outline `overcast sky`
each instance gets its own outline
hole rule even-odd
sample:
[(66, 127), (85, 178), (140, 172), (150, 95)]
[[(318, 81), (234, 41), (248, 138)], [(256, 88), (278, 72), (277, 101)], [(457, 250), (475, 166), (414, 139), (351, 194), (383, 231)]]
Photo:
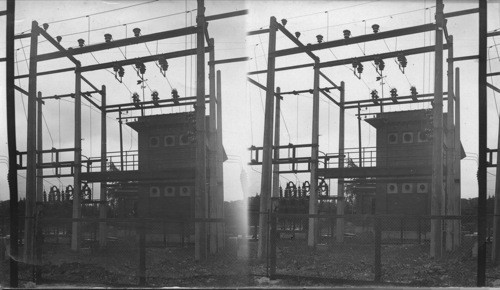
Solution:
[[(260, 70), (266, 67), (268, 43), (267, 35), (245, 37), (245, 31), (268, 27), (270, 16), (288, 19), (287, 27), (291, 32), (300, 31), (302, 43), (316, 43), (316, 35), (323, 35), (325, 41), (343, 38), (343, 29), (349, 29), (353, 36), (372, 33), (371, 24), (379, 24), (382, 31), (434, 22), (435, 1), (206, 1), (206, 15), (245, 9), (251, 10), (249, 15), (210, 22), (208, 29), (215, 42), (217, 59), (247, 56), (251, 57), (251, 61), (218, 66), (222, 73), (224, 145), (230, 160), (224, 164), (226, 200), (240, 199), (246, 194), (252, 195), (260, 191), (260, 167), (247, 167), (250, 145), (262, 146), (263, 108), (265, 93), (246, 81), (246, 71)], [(32, 20), (49, 24), (48, 33), (53, 36), (62, 35), (62, 46), (77, 47), (77, 39), (82, 38), (88, 44), (103, 42), (105, 33), (111, 33), (114, 39), (131, 37), (133, 28), (138, 27), (145, 34), (195, 25), (196, 1), (106, 1), (16, 1), (16, 34), (29, 30)], [(468, 157), (462, 161), (462, 197), (477, 196), (476, 170), (477, 144), (477, 60), (456, 63), (461, 68), (462, 122), (462, 142)], [(434, 63), (433, 53), (422, 55), (408, 56), (408, 66), (404, 75), (393, 60), (386, 60), (385, 97), (391, 87), (397, 88), (400, 95), (409, 95), (410, 84), (416, 86), (419, 93), (433, 93)], [(297, 96), (286, 96), (282, 104), (281, 144), (311, 143), (311, 126), (312, 98), (309, 93)], [(181, 96), (194, 96), (196, 87), (195, 72), (195, 57), (182, 59), (169, 60), (168, 80), (161, 75), (158, 68), (151, 63), (147, 65), (146, 77), (151, 90), (158, 90), (161, 98), (168, 98), (172, 87), (178, 89)], [(396, 50), (432, 45), (434, 41), (434, 33), (430, 32), (316, 52), (322, 62)], [(73, 147), (73, 102), (49, 100), (45, 105), (44, 149)], [(195, 45), (195, 38), (181, 37), (140, 45), (135, 45), (121, 51), (117, 49), (76, 57), (85, 65), (127, 58), (191, 48)], [(335, 82), (345, 81), (346, 86), (346, 100), (368, 99), (371, 89), (381, 90), (374, 68), (366, 62), (361, 81), (354, 76), (349, 66), (322, 69)], [(131, 66), (125, 68), (124, 84), (118, 83), (110, 72), (104, 71), (83, 74), (97, 86), (107, 85), (108, 104), (129, 102), (132, 91), (142, 92), (136, 84), (137, 77)], [(455, 39), (455, 56), (477, 55), (477, 14), (449, 19), (448, 29)], [(320, 112), (320, 150), (325, 153), (338, 151), (338, 107), (322, 97)], [(98, 157), (100, 132), (99, 115), (84, 103), (82, 114), (83, 155)], [(311, 89), (313, 80), (312, 68), (277, 73), (276, 84), (284, 91)], [(70, 93), (74, 90), (74, 73), (65, 73), (38, 78), (38, 90), (47, 95)], [(496, 148), (498, 126), (497, 95), (488, 89), (488, 147)], [(25, 151), (26, 135), (25, 96), (16, 93), (17, 134), (18, 150)], [(28, 73), (25, 58), (29, 58), (29, 39), (16, 40), (17, 75)], [(357, 120), (354, 111), (346, 111), (346, 148), (357, 147)], [(7, 156), (6, 139), (0, 147), (0, 199), (8, 199), (7, 168), (3, 156)], [(108, 121), (108, 151), (119, 150), (117, 116), (110, 113)], [(492, 71), (500, 71), (500, 66), (496, 43), (500, 44), (500, 38), (489, 38), (488, 47)], [(488, 31), (500, 28), (499, 1), (490, 1)], [(276, 67), (312, 62), (306, 55), (297, 55), (277, 59)], [(445, 12), (477, 7), (476, 1), (445, 1)], [(375, 146), (375, 130), (363, 121), (363, 146)], [(126, 150), (137, 148), (137, 135), (124, 125), (124, 146)], [(38, 66), (39, 71), (72, 66), (69, 60), (45, 61)], [(279, 32), (276, 40), (278, 49), (295, 46)], [(428, 105), (414, 104), (407, 106), (393, 106), (390, 110), (428, 109)], [(304, 182), (308, 175), (282, 175), (282, 185), (288, 180)], [(49, 179), (45, 185), (47, 189), (52, 184), (70, 184), (70, 179)], [(0, 63), (0, 89), (5, 90), (5, 65)], [(55, 50), (48, 42), (40, 42), (39, 54)], [(488, 193), (492, 195), (494, 188), (494, 169), (488, 176)], [(129, 6), (140, 3), (144, 4), (111, 12), (91, 15), (95, 13)], [(264, 85), (266, 74), (252, 77)], [(0, 122), (0, 134), (6, 136), (5, 122)], [(25, 79), (15, 83), (27, 90), (28, 84)], [(5, 120), (5, 105), (0, 105), (0, 118)], [(20, 177), (20, 195), (24, 196), (25, 184)], [(0, 31), (5, 31), (4, 17), (0, 23)], [(146, 99), (150, 99), (150, 88), (145, 88)], [(500, 79), (488, 80), (500, 87)], [(2, 54), (6, 46), (2, 41), (0, 48)], [(373, 108), (363, 112), (378, 112)], [(321, 86), (330, 86), (322, 80)], [(248, 185), (246, 193), (241, 189)], [(76, 19), (58, 22), (70, 18)]]

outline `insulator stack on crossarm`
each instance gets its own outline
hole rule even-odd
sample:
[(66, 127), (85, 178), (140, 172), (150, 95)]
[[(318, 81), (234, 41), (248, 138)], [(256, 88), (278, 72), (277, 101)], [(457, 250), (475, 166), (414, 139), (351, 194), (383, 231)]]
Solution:
[(392, 88), (390, 91), (391, 99), (393, 102), (393, 103), (397, 103), (398, 101), (397, 99), (398, 95), (397, 90), (396, 88)]
[(353, 72), (355, 76), (359, 79), (361, 79), (361, 73), (362, 73), (364, 69), (363, 64), (356, 60), (354, 60), (352, 64), (353, 68), (354, 68)]
[(136, 108), (140, 108), (140, 98), (138, 93), (136, 92), (135, 91), (132, 95), (132, 100), (134, 104), (134, 105)]
[(417, 90), (415, 86), (411, 86), (410, 90), (412, 99), (414, 101), (418, 101), (417, 94), (418, 96), (418, 94)]
[(179, 97), (177, 89), (173, 88), (171, 94), (173, 99), (174, 104), (178, 105), (179, 103), (178, 98), (179, 100)]
[(153, 104), (156, 106), (159, 106), (159, 102), (158, 104), (159, 98), (159, 93), (155, 90), (154, 90), (151, 95), (152, 97)]
[(115, 72), (115, 79), (117, 79), (121, 84), (124, 74), (124, 68), (121, 66), (117, 64), (116, 63), (113, 67), (113, 71)]
[(400, 54), (397, 57), (397, 58), (399, 65), (400, 70), (404, 73), (405, 73), (405, 69), (407, 65), (407, 60), (405, 56), (406, 55)]
[(379, 99), (378, 92), (377, 90), (372, 90), (371, 93), (371, 97), (374, 104), (379, 104), (378, 97)]

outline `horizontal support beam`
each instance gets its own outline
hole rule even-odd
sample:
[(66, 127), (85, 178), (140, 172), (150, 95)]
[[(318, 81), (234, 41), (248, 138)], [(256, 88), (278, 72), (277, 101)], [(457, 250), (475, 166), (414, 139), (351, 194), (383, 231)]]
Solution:
[[(50, 96), (42, 97), (43, 100), (48, 99), (56, 99), (65, 98), (69, 97), (74, 98), (75, 94), (76, 93), (67, 93), (69, 94), (55, 95)], [(89, 94), (98, 93), (101, 91), (90, 91), (86, 92), (81, 92), (81, 94)]]
[[(40, 151), (35, 151), (38, 153), (48, 153), (73, 152), (77, 149), (73, 148), (65, 148), (59, 149), (53, 148), (51, 149), (47, 149)], [(26, 155), (27, 153), (27, 151), (18, 151), (16, 154), (17, 156), (22, 155)]]
[[(274, 70), (275, 72), (280, 71), (290, 70), (304, 68), (309, 67), (313, 67), (314, 65), (314, 63), (308, 63), (310, 64), (305, 64), (290, 66), (285, 67), (277, 68)], [(247, 75), (253, 75), (258, 74), (267, 73), (267, 70), (259, 70), (261, 71), (256, 71), (248, 72)]]
[(0, 16), (8, 15), (7, 14), (7, 10), (1, 10), (0, 12)]
[[(273, 151), (275, 149), (284, 149), (303, 148), (310, 148), (314, 145), (310, 144), (291, 144), (291, 143), (287, 145), (273, 146), (272, 147)], [(251, 147), (247, 149), (251, 151), (259, 150), (263, 150), (263, 147), (261, 147), (251, 146)]]
[(247, 15), (249, 11), (247, 10), (249, 9), (244, 9), (246, 10), (241, 10), (232, 12), (224, 13), (213, 15), (205, 16), (205, 21), (211, 21), (216, 20), (233, 17), (245, 15)]
[[(37, 76), (49, 75), (54, 74), (68, 72), (73, 71), (76, 69), (74, 68), (62, 68), (64, 69), (59, 69), (47, 71), (41, 72), (36, 73), (36, 77)], [(23, 75), (19, 75), (14, 77), (14, 79), (20, 79), (29, 77), (29, 74), (25, 74)]]
[(0, 62), (4, 62), (8, 59), (4, 57), (2, 58), (0, 58)]
[[(121, 108), (128, 106), (135, 106), (135, 104), (133, 103), (122, 103), (120, 104), (115, 104), (106, 106), (106, 109)], [(196, 96), (191, 96), (193, 97), (184, 97), (176, 99), (179, 101), (188, 101), (195, 100), (196, 98)], [(157, 103), (161, 103), (172, 102), (175, 100), (173, 99), (164, 99), (162, 100), (158, 100)], [(146, 101), (142, 102), (139, 102), (138, 105), (154, 104), (155, 102), (151, 101)], [(205, 98), (209, 98), (209, 95), (206, 95)]]
[[(397, 57), (398, 55), (402, 54), (406, 56), (424, 53), (431, 52), (435, 51), (435, 46), (427, 46), (423, 47), (410, 49), (391, 52), (377, 54), (361, 56), (361, 57), (346, 59), (332, 61), (321, 63), (318, 65), (320, 68), (337, 66), (343, 65), (352, 64), (354, 60), (358, 61), (360, 63), (374, 60), (377, 58), (384, 59)], [(449, 45), (444, 43), (443, 49), (448, 49)]]
[(28, 33), (24, 34), (19, 34), (14, 36), (14, 39), (18, 39), (29, 38), (31, 37), (31, 33)]
[(77, 60), (74, 56), (69, 53), (68, 52), (65, 48), (61, 46), (59, 42), (58, 42), (49, 35), (44, 29), (38, 28), (38, 32), (47, 40), (53, 45), (70, 60), (77, 66), (81, 64), (79, 60)]
[(496, 76), (500, 75), (500, 72), (493, 72), (495, 73), (489, 73), (485, 75), (488, 77)]
[(486, 86), (492, 89), (498, 93), (500, 93), (500, 89), (493, 85), (487, 82), (486, 81)]
[(495, 31), (493, 32), (487, 33), (487, 37), (491, 37), (498, 36), (500, 35), (500, 31)]
[(338, 168), (318, 169), (318, 176), (329, 178), (347, 178), (370, 177), (390, 177), (413, 176), (430, 176), (432, 171), (430, 165), (426, 166), (404, 167), (364, 167), (342, 168)]
[(96, 172), (81, 172), (81, 179), (85, 181), (94, 182), (104, 182), (127, 181), (140, 181), (163, 180), (186, 180), (190, 181), (194, 180), (195, 174), (194, 169), (181, 169), (158, 171), (154, 171), (148, 172), (135, 170), (127, 171), (118, 171)]
[(247, 36), (256, 35), (267, 33), (271, 32), (270, 31), (270, 29), (266, 28), (268, 29), (261, 29), (247, 32)]
[[(347, 101), (346, 100), (345, 105), (358, 104), (369, 103), (373, 103), (372, 99), (364, 99), (366, 100)], [(417, 95), (417, 98), (425, 98), (432, 97), (435, 95), (432, 93), (429, 93), (425, 94)], [(412, 99), (412, 96), (410, 95), (406, 96), (398, 96), (397, 99), (399, 100), (403, 100)], [(392, 103), (392, 98), (383, 98), (379, 99), (376, 100), (380, 101), (391, 101)], [(443, 95), (447, 95), (447, 92), (443, 92)]]
[(427, 24), (416, 26), (393, 30), (380, 32), (379, 33), (367, 34), (346, 39), (343, 39), (314, 44), (303, 47), (293, 48), (276, 51), (275, 56), (277, 57), (289, 55), (310, 51), (325, 49), (342, 46), (355, 44), (372, 41), (384, 39), (419, 33), (436, 30), (436, 25), (431, 23), (432, 24)]
[[(313, 89), (308, 89), (310, 90), (305, 89), (307, 90), (301, 90), (295, 91), (297, 90), (285, 92), (280, 93), (280, 95), (288, 95), (292, 94), (294, 95), (302, 93), (313, 93)], [(332, 89), (336, 89), (336, 87), (325, 87), (323, 88), (319, 88), (320, 92), (321, 91), (325, 90), (324, 91)]]
[[(133, 106), (129, 107), (121, 108), (106, 110), (107, 113), (110, 113), (122, 111), (131, 111), (147, 109), (153, 109), (171, 107), (186, 106), (195, 105), (197, 101), (186, 101), (188, 102), (184, 102), (176, 104), (171, 103), (165, 104), (158, 104), (160, 105), (150, 104), (144, 105), (137, 107)], [(209, 100), (206, 100), (205, 103), (209, 103)]]
[[(146, 63), (149, 62), (156, 61), (160, 58), (164, 58), (169, 59), (187, 56), (194, 55), (197, 53), (197, 49), (188, 49), (190, 50), (185, 50), (167, 53), (142, 57), (131, 59), (127, 59), (123, 60), (104, 63), (81, 67), (80, 70), (82, 72), (92, 71), (104, 69), (111, 68), (116, 65), (123, 66), (136, 64), (138, 62)], [(205, 46), (205, 51), (208, 52), (209, 48)]]
[[(196, 34), (197, 28), (193, 26), (189, 27), (145, 35), (142, 35), (138, 37), (134, 37), (123, 39), (116, 40), (109, 42), (100, 43), (92, 45), (85, 46), (80, 48), (73, 48), (66, 51), (71, 55), (76, 55), (88, 53), (120, 47), (137, 44), (177, 37), (193, 34)], [(51, 53), (41, 54), (37, 56), (37, 61), (44, 61), (48, 60), (55, 59), (67, 56), (66, 53), (60, 52), (55, 52)]]
[[(302, 42), (298, 40), (298, 38), (291, 34), (284, 26), (279, 23), (276, 22), (275, 24), (279, 30), (293, 42), (299, 47), (300, 47), (304, 48), (305, 46)], [(310, 51), (305, 51), (312, 59), (316, 61), (317, 59), (319, 62), (319, 59), (315, 54)]]
[[(359, 107), (374, 107), (399, 105), (410, 104), (418, 103), (431, 102), (435, 99), (433, 98), (427, 98), (425, 99), (418, 99), (417, 101), (409, 100), (398, 101), (397, 103), (391, 102), (393, 101), (388, 101), (377, 104), (372, 103), (370, 104), (366, 104), (356, 105), (346, 106), (345, 109), (356, 109)], [(443, 101), (445, 101), (449, 98), (443, 98)]]
[(444, 13), (444, 17), (447, 18), (455, 17), (460, 16), (477, 13), (479, 12), (479, 8), (471, 8), (473, 9), (469, 9), (457, 11), (446, 13)]
[(29, 95), (29, 93), (23, 89), (15, 85), (14, 84), (14, 88), (18, 91), (22, 93), (27, 96)]
[[(479, 57), (479, 55), (471, 55), (469, 56), (455, 57), (451, 59), (453, 62), (469, 60), (478, 59)], [(450, 60), (448, 57), (447, 62), (451, 61)]]
[(215, 65), (227, 63), (239, 62), (251, 60), (250, 59), (249, 57), (240, 57), (238, 58), (234, 58), (218, 60), (212, 62), (210, 61), (209, 60), (208, 65)]

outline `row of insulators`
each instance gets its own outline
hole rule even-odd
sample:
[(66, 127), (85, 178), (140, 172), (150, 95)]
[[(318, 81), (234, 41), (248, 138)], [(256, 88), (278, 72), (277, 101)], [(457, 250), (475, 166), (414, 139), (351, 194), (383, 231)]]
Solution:
[[(68, 185), (65, 192), (65, 189), (61, 190), (56, 186), (52, 186), (50, 189), (48, 194), (44, 190), (43, 197), (43, 201), (46, 202), (60, 202), (70, 200), (74, 197), (73, 196), (74, 189), (72, 185)], [(84, 183), (81, 189), (81, 193), (88, 198), (91, 199), (92, 195), (91, 193), (91, 189), (87, 183)]]
[[(418, 93), (417, 90), (415, 86), (411, 86), (410, 89), (411, 96), (414, 101), (415, 101), (419, 100), (417, 98)], [(392, 88), (390, 91), (390, 94), (393, 102), (396, 103), (397, 103), (397, 99), (398, 95), (397, 90), (396, 88)], [(373, 101), (377, 104), (379, 104), (378, 103), (377, 99), (379, 99), (378, 92), (376, 89), (372, 90), (370, 94)]]
[[(344, 39), (349, 39), (351, 36), (351, 31), (346, 29), (347, 30), (343, 30), (343, 35)], [(380, 25), (376, 24), (374, 24), (372, 25), (373, 33), (378, 33), (380, 29)], [(322, 43), (324, 37), (320, 34), (316, 36), (317, 40), (318, 43)], [(281, 22), (283, 26), (286, 26), (287, 22), (287, 20), (286, 19), (282, 19)], [(297, 31), (296, 33), (295, 31), (295, 35), (297, 39), (300, 37), (301, 33)]]
[[(135, 37), (139, 37), (141, 34), (141, 29), (139, 28), (135, 28), (131, 31), (133, 31)], [(112, 38), (112, 35), (108, 33), (104, 34), (105, 43), (106, 42), (111, 42)], [(83, 47), (85, 44), (85, 40), (83, 39), (78, 39), (77, 41), (79, 45), (79, 47)], [(42, 24), (43, 29), (47, 31), (49, 27), (49, 24), (45, 23)], [(59, 43), (61, 42), (62, 38), (61, 36), (57, 36), (56, 38)]]
[[(175, 105), (179, 104), (179, 101), (178, 100), (180, 97), (178, 93), (177, 89), (173, 88), (171, 92), (171, 95), (174, 101), (173, 101)], [(153, 101), (155, 105), (159, 105), (158, 101), (160, 100), (158, 91), (154, 90), (153, 90), (151, 94), (152, 100)], [(140, 99), (139, 93), (135, 92), (132, 95), (132, 102), (136, 105), (134, 106), (139, 107)]]
[[(113, 66), (113, 70), (119, 77), (123, 78), (125, 71), (123, 67), (123, 66), (116, 64)], [(158, 62), (160, 66), (160, 67), (163, 72), (167, 70), (169, 66), (167, 60), (164, 58), (159, 58)], [(136, 68), (142, 75), (146, 73), (146, 68), (145, 64), (141, 62), (137, 62), (135, 65)]]
[[(407, 60), (405, 56), (403, 54), (400, 54), (396, 57), (402, 70), (404, 74), (404, 69), (407, 65)], [(356, 69), (356, 70), (359, 75), (363, 72), (364, 68), (364, 67), (362, 63), (356, 60), (354, 60), (352, 64), (353, 68)], [(383, 59), (379, 58), (375, 58), (374, 62), (376, 66), (379, 71), (383, 71), (385, 68), (385, 63)]]

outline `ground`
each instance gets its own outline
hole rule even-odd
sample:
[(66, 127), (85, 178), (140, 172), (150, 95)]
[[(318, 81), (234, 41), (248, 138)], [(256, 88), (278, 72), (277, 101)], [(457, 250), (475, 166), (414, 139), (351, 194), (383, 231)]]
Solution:
[[(375, 284), (373, 271), (374, 251), (372, 244), (361, 244), (331, 245), (314, 250), (307, 247), (304, 240), (279, 240), (277, 248), (277, 263), (276, 280), (268, 280), (265, 261), (260, 263), (256, 258), (256, 241), (248, 241), (249, 257), (239, 257), (234, 243), (227, 246), (227, 250), (223, 253), (211, 256), (206, 262), (194, 262), (193, 247), (151, 247), (147, 249), (146, 265), (147, 269), (147, 282), (149, 286), (220, 287), (267, 286), (380, 286), (476, 286), (476, 260), (463, 252), (451, 254), (441, 260), (431, 259), (428, 255), (428, 246), (411, 244), (403, 245), (382, 245), (382, 282)], [(135, 242), (124, 244), (116, 243), (104, 251), (92, 251), (86, 248), (79, 254), (72, 252), (67, 245), (57, 244), (45, 244), (44, 251), (42, 273), (43, 281), (40, 286), (50, 287), (62, 284), (78, 286), (101, 286), (130, 287), (137, 285), (138, 250)], [(487, 274), (489, 286), (500, 279), (500, 267), (493, 267), (489, 265)], [(8, 276), (8, 261), (3, 261), (0, 266), (0, 278), (3, 286), (7, 286)], [(31, 273), (29, 267), (21, 267), (20, 284), (27, 286)]]

